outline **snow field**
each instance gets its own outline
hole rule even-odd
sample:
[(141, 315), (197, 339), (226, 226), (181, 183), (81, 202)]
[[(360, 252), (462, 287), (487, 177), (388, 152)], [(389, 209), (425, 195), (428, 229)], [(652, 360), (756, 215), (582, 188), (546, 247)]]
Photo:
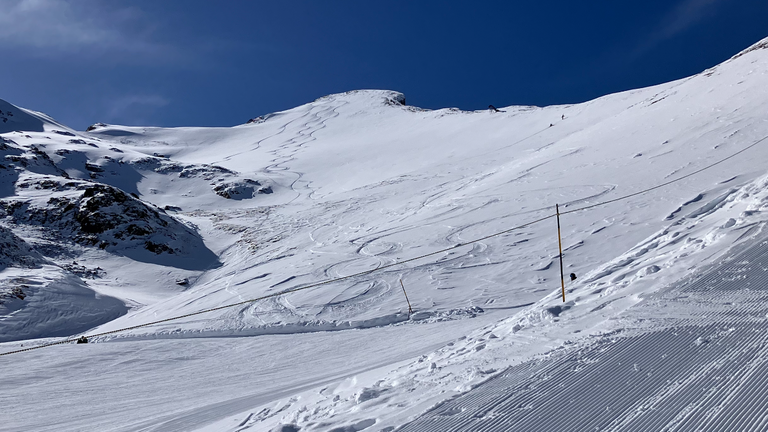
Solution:
[[(757, 146), (735, 159), (670, 186), (608, 206), (563, 216), (565, 270), (580, 275), (568, 288), (566, 304), (560, 302), (556, 228), (553, 220), (419, 262), (250, 305), (132, 331), (85, 346), (62, 346), (21, 354), (25, 368), (9, 368), (0, 401), (15, 413), (34, 403), (39, 412), (0, 422), (7, 430), (193, 430), (385, 430), (433, 423), (456, 430), (481, 421), (492, 431), (517, 423), (541, 428), (542, 401), (557, 399), (564, 410), (587, 426), (637, 431), (648, 425), (685, 430), (695, 424), (721, 429), (741, 411), (745, 427), (761, 427), (758, 412), (746, 396), (753, 382), (728, 379), (719, 371), (762, 377), (761, 339), (759, 298), (738, 279), (711, 289), (714, 297), (678, 299), (687, 281), (709, 274), (730, 251), (760, 242), (766, 205), (765, 146)], [(29, 272), (62, 271), (74, 260), (105, 272), (80, 287), (125, 302), (132, 309), (116, 320), (106, 316), (90, 334), (146, 323), (372, 269), (488, 235), (551, 214), (555, 202), (565, 211), (629, 194), (700, 169), (768, 135), (768, 56), (761, 46), (694, 77), (570, 106), (505, 108), (505, 113), (420, 110), (398, 104), (396, 92), (363, 91), (331, 96), (233, 128), (143, 128), (102, 125), (88, 133), (72, 132), (26, 110), (41, 126), (33, 132), (1, 132), (15, 142), (2, 150), (15, 171), (3, 177), (3, 200), (48, 205), (47, 179), (57, 176), (119, 188), (153, 211), (186, 226), (203, 247), (176, 256), (126, 253), (128, 242), (102, 250), (70, 242), (45, 226), (2, 220), (2, 225), (42, 254), (44, 265)], [(44, 324), (47, 314), (34, 314), (33, 328), (40, 338), (57, 334)], [(747, 274), (761, 284), (758, 270), (728, 267), (728, 279)], [(416, 313), (409, 321), (399, 282), (402, 278)], [(668, 402), (671, 411), (651, 419), (656, 400)], [(6, 313), (5, 326), (30, 321), (19, 313)], [(627, 359), (644, 356), (640, 372), (626, 368)], [(3, 342), (4, 351), (35, 341)], [(609, 388), (601, 379), (613, 376), (621, 383)], [(0, 270), (6, 281), (19, 267)], [(707, 389), (697, 400), (695, 382)], [(713, 415), (696, 424), (702, 409)], [(701, 321), (703, 309), (717, 322)], [(654, 352), (677, 360), (661, 361)]]
[[(306, 392), (296, 400), (279, 402), (292, 407), (276, 422), (309, 430), (322, 430), (334, 417), (347, 428), (366, 419), (357, 414), (379, 412), (375, 430), (387, 430), (402, 423), (437, 399), (469, 392), (438, 407), (404, 430), (508, 430), (512, 428), (551, 430), (575, 424), (577, 430), (677, 430), (675, 424), (687, 422), (683, 430), (695, 430), (707, 422), (697, 420), (714, 405), (746, 417), (743, 426), (760, 428), (762, 404), (753, 411), (743, 411), (756, 396), (738, 389), (744, 379), (764, 367), (767, 307), (765, 286), (767, 251), (762, 228), (766, 221), (755, 209), (765, 207), (764, 177), (732, 193), (709, 213), (694, 211), (690, 220), (680, 219), (668, 228), (674, 232), (659, 233), (586, 277), (581, 288), (569, 290), (569, 303), (561, 304), (558, 291), (502, 323), (490, 325), (382, 376), (356, 382), (357, 387), (387, 395), (378, 403)], [(252, 426), (253, 430), (268, 430), (275, 425), (274, 419)], [(698, 399), (703, 384), (710, 387), (707, 400)], [(721, 244), (735, 244), (732, 250), (722, 251)], [(729, 430), (713, 420), (714, 430)], [(674, 273), (687, 268), (689, 277)], [(754, 385), (761, 386), (760, 376), (756, 376)], [(510, 363), (518, 365), (503, 373)], [(713, 207), (708, 203), (701, 203), (701, 208)], [(664, 417), (655, 411), (664, 408)]]
[[(0, 431), (34, 430), (39, 431), (83, 430), (191, 430), (233, 415), (238, 421), (226, 425), (232, 429), (246, 418), (237, 414), (252, 407), (312, 388), (322, 387), (370, 370), (386, 369), (424, 351), (437, 348), (478, 324), (466, 319), (416, 325), (400, 325), (350, 331), (226, 338), (123, 341), (82, 345), (66, 345), (24, 353), (24, 360), (16, 367), (8, 367), (4, 374), (0, 401), (6, 408), (0, 427)], [(498, 315), (476, 318), (484, 323), (491, 323)], [(105, 395), (94, 400), (95, 393)], [(27, 407), (34, 400), (34, 409)]]
[[(768, 423), (767, 400), (761, 396), (768, 376), (768, 249), (766, 241), (758, 241), (745, 251), (689, 281), (674, 285), (645, 299), (627, 314), (643, 331), (636, 329), (620, 330), (577, 347), (555, 352), (549, 357), (512, 367), (466, 394), (441, 404), (426, 415), (398, 430), (409, 431), (512, 430), (590, 430), (623, 431), (763, 430)], [(724, 303), (738, 308), (723, 308)]]

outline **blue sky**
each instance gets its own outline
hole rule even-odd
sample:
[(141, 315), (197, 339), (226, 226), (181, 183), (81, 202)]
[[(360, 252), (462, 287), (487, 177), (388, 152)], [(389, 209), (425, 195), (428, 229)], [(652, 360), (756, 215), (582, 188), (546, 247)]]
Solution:
[(391, 89), (405, 93), (409, 104), (427, 108), (457, 107), (470, 110), (495, 105), (544, 105), (580, 102), (614, 92), (661, 83), (691, 75), (721, 62), (768, 35), (768, 2), (762, 0), (527, 1), (425, 1), (413, 0), (241, 1), (179, 0), (175, 1), (57, 0), (0, 0), (0, 98), (20, 106), (42, 111), (79, 130), (95, 122), (137, 125), (178, 126), (232, 126), (266, 113), (291, 108), (331, 93), (368, 88)]

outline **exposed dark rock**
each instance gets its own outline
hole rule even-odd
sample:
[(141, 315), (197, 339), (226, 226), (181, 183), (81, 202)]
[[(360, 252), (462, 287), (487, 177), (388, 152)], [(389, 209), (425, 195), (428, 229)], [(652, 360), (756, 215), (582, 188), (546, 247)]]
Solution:
[(7, 289), (3, 289), (0, 293), (0, 306), (10, 301), (19, 300), (23, 300), (28, 296), (24, 291), (24, 289), (29, 287), (26, 285), (21, 285)]
[(10, 155), (6, 155), (5, 158), (7, 161), (15, 163), (21, 166), (22, 167), (27, 167), (29, 164), (28, 159), (22, 156)]
[(103, 123), (95, 123), (87, 128), (86, 131), (89, 132), (93, 131), (99, 128), (106, 127), (107, 125)]
[(200, 177), (206, 180), (211, 180), (220, 175), (226, 175), (224, 174), (233, 175), (237, 173), (225, 168), (211, 165), (191, 165), (186, 167), (179, 173), (179, 177), (184, 178)]
[(12, 267), (33, 268), (39, 266), (42, 258), (24, 240), (14, 234), (10, 229), (0, 226), (0, 269), (8, 267)]
[(81, 182), (70, 182), (66, 185), (74, 185), (76, 190), (82, 191), (80, 195), (71, 196), (71, 186), (68, 194), (51, 197), (42, 208), (20, 201), (0, 201), (0, 216), (10, 217), (13, 222), (40, 225), (52, 228), (60, 232), (62, 237), (74, 239), (77, 243), (103, 248), (141, 246), (151, 252), (158, 254), (182, 254), (181, 245), (177, 240), (185, 237), (187, 244), (199, 240), (196, 234), (187, 227), (163, 212), (111, 186)]
[(0, 150), (5, 150), (8, 148), (8, 144), (15, 146), (19, 145), (14, 141), (10, 139), (0, 136)]
[(72, 264), (68, 264), (62, 265), (62, 268), (69, 272), (74, 274), (82, 278), (94, 279), (103, 277), (107, 273), (99, 267), (92, 268), (88, 268), (73, 261)]
[(262, 123), (275, 116), (276, 115), (274, 113), (266, 114), (266, 115), (256, 117), (247, 121), (246, 124), (257, 124)]
[(300, 432), (300, 427), (294, 424), (280, 424), (268, 432)]
[(55, 188), (60, 186), (60, 183), (56, 181), (45, 179), (44, 179), (37, 183), (42, 189), (50, 189)]
[[(69, 187), (67, 185), (63, 185), (59, 182), (50, 178), (34, 178), (23, 181), (16, 184), (17, 187), (26, 189), (29, 188), (33, 188), (39, 190), (45, 190), (49, 189), (58, 190), (63, 190)], [(68, 184), (71, 186), (71, 183)]]
[(156, 254), (166, 253), (173, 254), (174, 250), (166, 245), (164, 244), (155, 243), (150, 241), (145, 241), (145, 249)]
[(163, 163), (159, 167), (154, 169), (154, 171), (161, 174), (176, 173), (182, 172), (186, 166), (178, 163), (174, 163)]
[(158, 168), (162, 165), (163, 161), (159, 158), (153, 157), (143, 157), (145, 158), (138, 159), (130, 163), (140, 169), (150, 170), (154, 170)]
[(247, 179), (239, 182), (232, 182), (220, 184), (214, 187), (213, 189), (216, 194), (228, 199), (236, 199), (236, 200), (253, 198), (255, 194), (259, 193), (258, 189), (261, 184), (258, 181)]
[(396, 105), (405, 106), (406, 104), (406, 99), (404, 94), (400, 93), (396, 93), (391, 95), (391, 96), (387, 98), (387, 102), (392, 105)]
[(86, 163), (85, 167), (88, 171), (100, 173), (104, 172), (104, 169), (99, 166), (94, 164)]

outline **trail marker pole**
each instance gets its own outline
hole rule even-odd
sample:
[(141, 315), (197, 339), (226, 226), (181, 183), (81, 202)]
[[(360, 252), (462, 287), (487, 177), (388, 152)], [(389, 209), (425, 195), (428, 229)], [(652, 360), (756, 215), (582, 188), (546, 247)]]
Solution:
[(411, 305), (407, 296), (407, 294), (403, 284), (402, 279), (400, 279), (400, 283), (404, 293), (406, 300), (408, 304), (408, 313), (409, 313), (408, 317), (410, 320), (410, 317), (413, 311)]
[(558, 233), (559, 254), (560, 268), (561, 277), (562, 297), (564, 303), (565, 301), (564, 275), (563, 268), (563, 257), (561, 236), (560, 219), (559, 206), (560, 205), (556, 204), (556, 210)]

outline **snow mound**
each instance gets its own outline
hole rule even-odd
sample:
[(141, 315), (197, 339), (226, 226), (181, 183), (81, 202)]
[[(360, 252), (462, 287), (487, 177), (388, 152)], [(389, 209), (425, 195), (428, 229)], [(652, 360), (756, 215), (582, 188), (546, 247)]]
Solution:
[(127, 312), (127, 308), (120, 300), (110, 297), (98, 295), (80, 278), (60, 268), (47, 265), (33, 275), (25, 274), (21, 272), (4, 272), (0, 278), (0, 342), (46, 337), (69, 336), (85, 331), (92, 327), (119, 317)]

